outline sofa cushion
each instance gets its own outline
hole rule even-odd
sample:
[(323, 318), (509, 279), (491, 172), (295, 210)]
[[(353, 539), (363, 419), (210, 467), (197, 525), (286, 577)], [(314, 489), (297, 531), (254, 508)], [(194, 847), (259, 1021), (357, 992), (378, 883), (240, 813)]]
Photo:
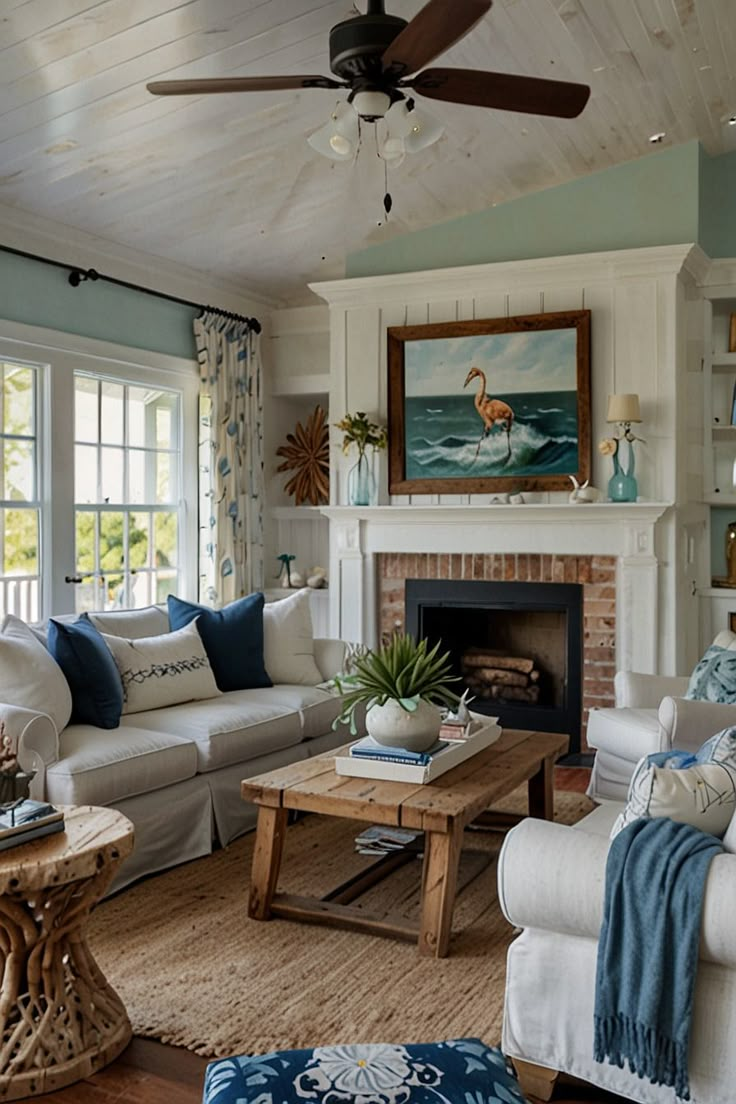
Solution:
[[(274, 689), (274, 699), (281, 705), (298, 712), (302, 739), (310, 740), (331, 730), (332, 724), (340, 713), (342, 701), (341, 697), (320, 687), (300, 685), (278, 684)], [(348, 730), (343, 725), (343, 743), (350, 739)]]
[(0, 628), (0, 701), (46, 714), (52, 719), (58, 733), (62, 731), (69, 721), (72, 708), (72, 698), (68, 683), (60, 667), (34, 633), (21, 619), (9, 614), (4, 619)]
[(146, 711), (180, 703), (217, 697), (219, 693), (205, 649), (194, 622), (181, 629), (158, 636), (133, 639), (122, 638), (103, 633), (103, 638), (110, 650), (121, 676), (124, 700), (122, 713), (129, 714)]
[(293, 684), (314, 686), (322, 681), (322, 675), (315, 661), (310, 592), (307, 588), (265, 605), (263, 613), (264, 650), (266, 668), (273, 683)]
[(94, 725), (106, 729), (118, 727), (123, 706), (123, 691), (121, 677), (111, 653), (102, 636), (90, 621), (80, 619), (72, 624), (58, 622), (52, 618), (48, 627), (48, 650), (62, 669), (72, 694), (72, 723)]
[(268, 752), (299, 744), (302, 739), (302, 727), (299, 712), (294, 710), (288, 700), (280, 700), (275, 688), (231, 691), (211, 701), (200, 701), (137, 714), (129, 720), (124, 717), (121, 723), (173, 733), (196, 743), (198, 772), (205, 772), (236, 763), (242, 763)]
[(587, 740), (590, 746), (612, 753), (635, 764), (645, 755), (659, 751), (660, 745), (660, 734), (657, 709), (628, 708), (615, 708), (591, 709), (589, 716), (587, 735)]
[(168, 615), (164, 607), (154, 605), (139, 609), (119, 610), (83, 613), (81, 617), (90, 621), (100, 632), (130, 639), (137, 639), (160, 635), (169, 631)]
[(102, 733), (98, 727), (87, 725), (71, 725), (62, 733), (59, 743), (60, 759), (46, 770), (46, 798), (55, 804), (111, 804), (125, 798), (159, 789), (191, 777), (196, 773), (197, 755), (194, 745), (182, 737), (168, 733), (128, 726)]
[(264, 597), (262, 593), (256, 593), (235, 601), (219, 610), (188, 602), (172, 595), (168, 596), (169, 623), (172, 630), (177, 630), (189, 624), (196, 618), (198, 631), (210, 661), (218, 688), (222, 691), (228, 691), (271, 686), (272, 682), (264, 666)]

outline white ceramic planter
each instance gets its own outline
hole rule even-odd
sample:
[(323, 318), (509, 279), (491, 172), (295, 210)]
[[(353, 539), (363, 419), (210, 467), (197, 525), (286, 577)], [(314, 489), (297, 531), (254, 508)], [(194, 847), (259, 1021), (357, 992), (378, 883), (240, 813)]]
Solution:
[(378, 742), (386, 746), (401, 747), (411, 751), (425, 751), (437, 741), (441, 722), (441, 712), (437, 706), (421, 699), (415, 712), (406, 711), (395, 699), (391, 699), (383, 705), (375, 705), (366, 713), (366, 730)]

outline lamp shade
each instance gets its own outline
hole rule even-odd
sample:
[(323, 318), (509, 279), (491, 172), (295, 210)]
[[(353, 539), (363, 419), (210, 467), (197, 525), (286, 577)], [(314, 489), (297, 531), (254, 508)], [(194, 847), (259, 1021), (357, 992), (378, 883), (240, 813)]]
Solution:
[(638, 394), (614, 394), (608, 396), (607, 423), (641, 423), (639, 398)]

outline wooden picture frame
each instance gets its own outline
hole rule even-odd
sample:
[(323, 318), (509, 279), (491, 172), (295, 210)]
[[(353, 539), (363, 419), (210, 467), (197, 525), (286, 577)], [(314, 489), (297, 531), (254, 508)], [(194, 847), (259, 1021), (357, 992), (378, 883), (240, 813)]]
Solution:
[(730, 314), (729, 339), (728, 352), (736, 352), (736, 312)]
[(729, 611), (729, 629), (732, 633), (736, 633), (736, 612), (732, 611)]
[(591, 470), (590, 310), (388, 328), (389, 491), (393, 494), (424, 494), (570, 490), (572, 475), (584, 483)]

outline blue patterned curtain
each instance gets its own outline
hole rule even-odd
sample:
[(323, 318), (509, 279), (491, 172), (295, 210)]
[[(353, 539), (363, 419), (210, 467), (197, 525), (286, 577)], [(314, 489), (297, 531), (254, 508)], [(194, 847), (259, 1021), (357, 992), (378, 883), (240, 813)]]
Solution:
[(218, 607), (263, 587), (263, 409), (259, 334), (247, 323), (227, 318), (215, 312), (207, 312), (193, 322), (200, 371), (199, 504), (200, 528), (200, 600)]

